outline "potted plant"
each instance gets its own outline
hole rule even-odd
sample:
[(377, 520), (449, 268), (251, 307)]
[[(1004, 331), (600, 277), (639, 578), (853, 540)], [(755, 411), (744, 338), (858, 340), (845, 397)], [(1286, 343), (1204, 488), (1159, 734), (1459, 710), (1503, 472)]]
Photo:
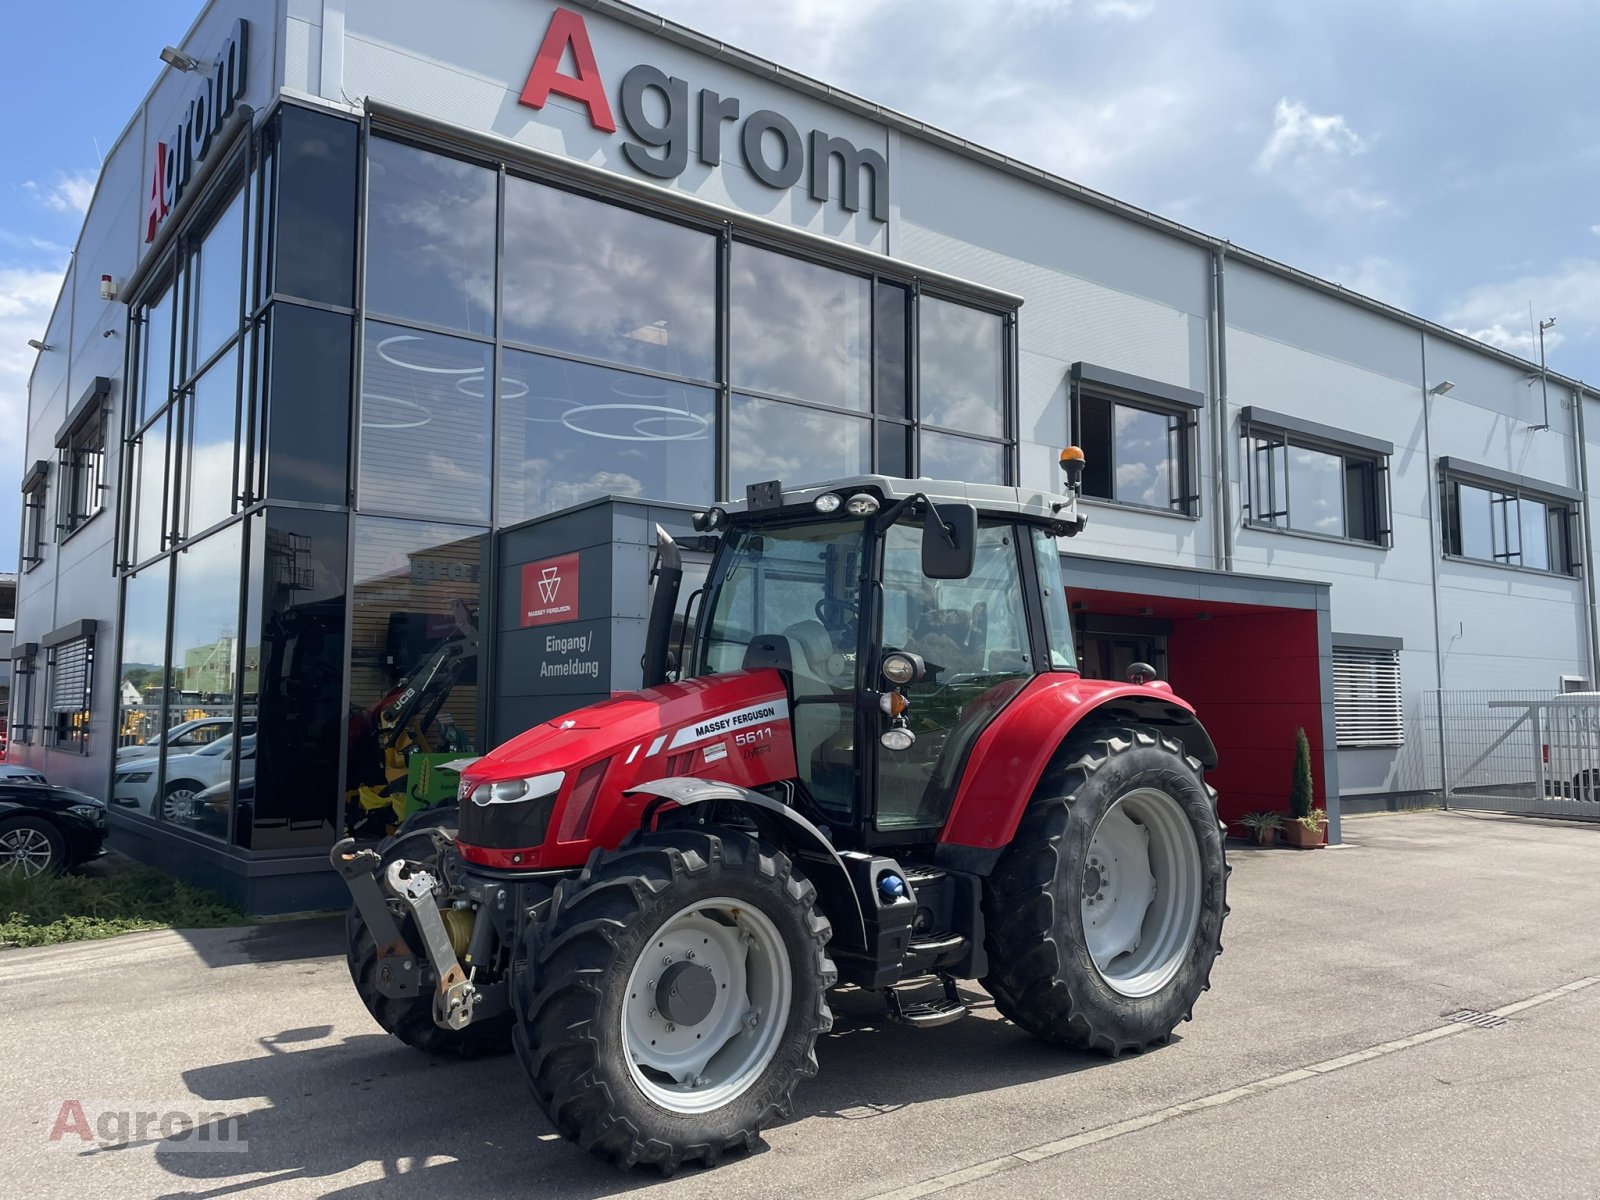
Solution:
[(1250, 813), (1239, 819), (1238, 824), (1253, 832), (1255, 843), (1262, 846), (1272, 845), (1275, 841), (1277, 832), (1282, 825), (1282, 815), (1276, 812), (1261, 811)]
[(1290, 793), (1290, 820), (1283, 826), (1285, 842), (1299, 848), (1320, 848), (1323, 843), (1323, 832), (1326, 821), (1325, 812), (1314, 807), (1313, 788), (1309, 742), (1303, 728), (1297, 728), (1295, 760)]

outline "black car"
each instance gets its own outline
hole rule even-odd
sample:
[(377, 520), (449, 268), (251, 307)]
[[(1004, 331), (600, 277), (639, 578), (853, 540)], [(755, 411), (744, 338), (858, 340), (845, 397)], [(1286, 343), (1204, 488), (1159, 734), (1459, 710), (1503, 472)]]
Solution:
[(106, 832), (106, 810), (103, 801), (69, 788), (49, 785), (0, 781), (0, 875), (25, 878), (57, 873), (103, 855)]

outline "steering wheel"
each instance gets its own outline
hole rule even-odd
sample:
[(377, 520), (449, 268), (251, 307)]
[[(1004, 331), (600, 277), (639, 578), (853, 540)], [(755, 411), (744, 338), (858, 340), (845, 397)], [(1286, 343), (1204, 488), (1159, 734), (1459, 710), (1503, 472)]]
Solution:
[(819, 621), (830, 630), (838, 630), (848, 634), (854, 639), (858, 616), (857, 607), (836, 597), (824, 597), (815, 602), (814, 611)]

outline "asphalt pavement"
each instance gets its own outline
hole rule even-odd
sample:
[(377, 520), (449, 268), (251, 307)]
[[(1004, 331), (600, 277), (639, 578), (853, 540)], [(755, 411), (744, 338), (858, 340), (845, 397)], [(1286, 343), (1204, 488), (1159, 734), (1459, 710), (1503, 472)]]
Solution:
[[(1315, 852), (1234, 848), (1226, 950), (1198, 1007), (1171, 1046), (1117, 1062), (1040, 1046), (992, 1012), (974, 985), (972, 1016), (924, 1032), (887, 1024), (875, 997), (851, 991), (836, 996), (837, 1028), (819, 1046), (821, 1074), (798, 1091), (794, 1120), (771, 1130), (758, 1153), (668, 1179), (620, 1172), (588, 1157), (552, 1133), (511, 1060), (433, 1061), (382, 1035), (353, 995), (336, 921), (267, 924), (246, 929), (128, 935), (111, 941), (0, 954), (6, 1084), (0, 1089), (0, 1196), (83, 1197), (1600, 1197), (1600, 825), (1439, 813), (1348, 818), (1347, 847)], [(185, 1122), (203, 1120), (211, 1152), (195, 1152)]]

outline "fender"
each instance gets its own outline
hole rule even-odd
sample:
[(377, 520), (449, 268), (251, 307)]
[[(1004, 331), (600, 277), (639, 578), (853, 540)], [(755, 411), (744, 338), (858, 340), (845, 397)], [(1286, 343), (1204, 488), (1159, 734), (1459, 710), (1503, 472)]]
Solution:
[(1168, 729), (1207, 770), (1216, 766), (1217, 755), (1210, 737), (1200, 724), (1191, 705), (1176, 696), (1166, 682), (1136, 685), (1082, 679), (1072, 674), (1053, 673), (1037, 676), (988, 726), (974, 744), (936, 850), (936, 860), (942, 865), (986, 876), (1012, 840), (1023, 813), (1045, 771), (1065, 739), (1088, 719), (1132, 721)]
[(865, 920), (845, 863), (821, 831), (804, 816), (768, 796), (722, 781), (685, 777), (668, 777), (634, 785), (625, 794), (643, 794), (658, 797), (645, 807), (640, 826), (647, 829), (666, 801), (683, 808), (714, 801), (735, 803), (767, 840), (804, 862), (807, 874), (815, 881), (818, 901), (833, 926), (833, 941), (844, 949), (866, 952)]

